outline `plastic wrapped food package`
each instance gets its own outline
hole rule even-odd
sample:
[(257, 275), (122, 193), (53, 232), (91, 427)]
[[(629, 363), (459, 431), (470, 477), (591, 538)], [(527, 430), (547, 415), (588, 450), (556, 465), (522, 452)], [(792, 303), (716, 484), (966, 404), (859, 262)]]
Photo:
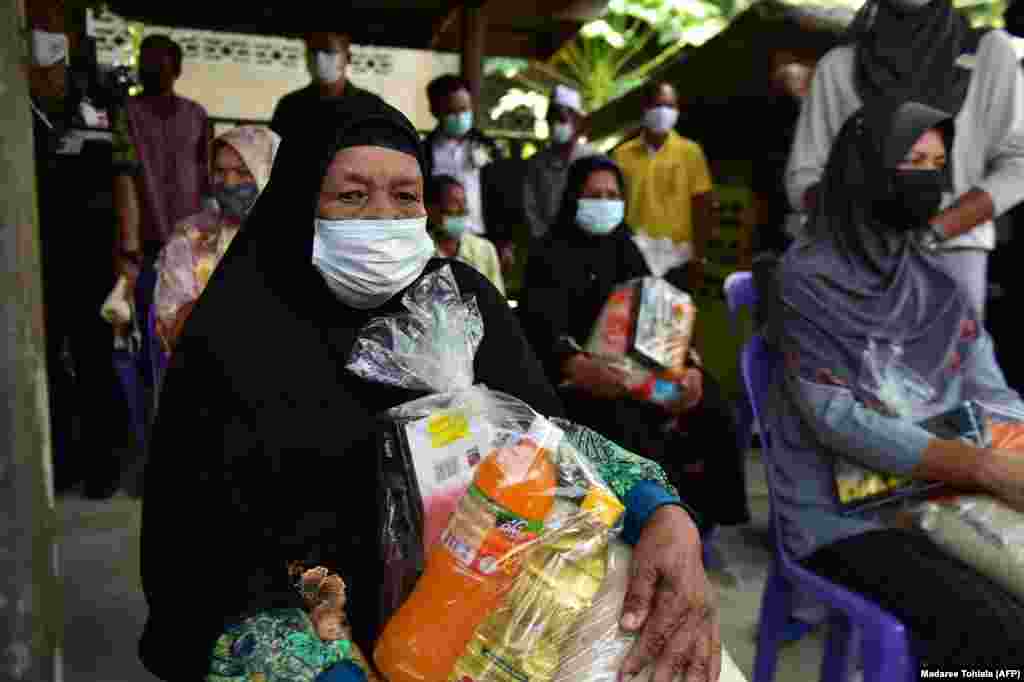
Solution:
[[(564, 443), (560, 429), (536, 414), (531, 424), (517, 435), (506, 433), (497, 439), (475, 470), (472, 484), (461, 498), (438, 544), (430, 551), (425, 571), (411, 596), (389, 621), (376, 645), (375, 662), (390, 682), (427, 679), (443, 680), (456, 669), (475, 671), (472, 680), (501, 679), (483, 675), (484, 658), (496, 660), (500, 668), (530, 668), (543, 658), (551, 668), (553, 652), (531, 635), (566, 619), (557, 607), (560, 600), (529, 598), (557, 583), (563, 595), (577, 588), (570, 578), (553, 571), (538, 557), (565, 552), (582, 554), (600, 563), (611, 530), (622, 511), (621, 504), (584, 458)], [(473, 649), (483, 636), (488, 645)], [(510, 613), (503, 605), (514, 605)]]
[(625, 371), (628, 389), (639, 399), (665, 403), (677, 400), (681, 395), (680, 383), (685, 375), (685, 365), (695, 324), (697, 310), (691, 297), (660, 278), (648, 277), (624, 283), (612, 292), (601, 312), (585, 348), (591, 355)]
[[(637, 637), (620, 629), (619, 621), (629, 581), (632, 549), (614, 538), (610, 544), (607, 562), (607, 576), (593, 599), (593, 605), (575, 624), (563, 646), (560, 663), (554, 678), (554, 682), (616, 682), (620, 669)], [(720, 682), (746, 682), (746, 678), (723, 647)], [(632, 679), (638, 682), (647, 682), (653, 674), (651, 666)]]
[[(380, 542), (386, 568), (385, 625), (374, 651), (375, 663), (389, 682), (455, 679), (459, 682), (510, 679), (551, 680), (562, 661), (562, 649), (577, 621), (592, 612), (593, 597), (605, 583), (609, 543), (619, 530), (622, 505), (593, 463), (576, 449), (560, 428), (517, 399), (474, 384), (473, 359), (483, 335), (482, 319), (473, 299), (463, 299), (448, 267), (424, 277), (402, 300), (407, 314), (371, 321), (359, 334), (347, 369), (371, 381), (427, 392), (427, 396), (389, 410), (383, 452), (385, 533)], [(426, 568), (419, 577), (417, 555)]]
[[(936, 416), (925, 417), (934, 412), (933, 402), (939, 391), (904, 362), (902, 345), (891, 343), (880, 343), (872, 338), (863, 354), (858, 390), (861, 396), (870, 396), (866, 406), (888, 417), (914, 421), (940, 437), (964, 439), (980, 446), (985, 439), (981, 410), (977, 404), (966, 402)], [(836, 495), (841, 507), (848, 513), (858, 513), (895, 502), (934, 493), (939, 485), (867, 468), (856, 461), (842, 457), (836, 457), (834, 467)]]
[[(939, 546), (1024, 600), (1024, 514), (1014, 510), (992, 497), (984, 495), (962, 495), (926, 503), (920, 511), (919, 524)], [(986, 404), (985, 409), (996, 419), (1011, 419), (1015, 421), (997, 421), (989, 426), (993, 449), (1021, 452), (1024, 448), (1024, 414), (1018, 414), (1016, 410)]]

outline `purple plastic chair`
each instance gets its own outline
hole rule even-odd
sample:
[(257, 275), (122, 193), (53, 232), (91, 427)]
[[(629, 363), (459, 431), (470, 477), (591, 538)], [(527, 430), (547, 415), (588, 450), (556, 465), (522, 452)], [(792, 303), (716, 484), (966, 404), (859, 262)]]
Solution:
[[(734, 332), (738, 333), (739, 327), (737, 322), (739, 310), (744, 307), (753, 308), (757, 299), (756, 290), (753, 285), (752, 273), (747, 270), (730, 274), (724, 282), (724, 291), (728, 309), (732, 321)], [(748, 398), (745, 393), (737, 406), (737, 434), (741, 451), (745, 452), (750, 448), (752, 440), (754, 415)]]
[(779, 646), (793, 607), (796, 589), (813, 595), (829, 607), (829, 631), (821, 674), (821, 682), (845, 682), (849, 680), (858, 641), (865, 682), (902, 682), (917, 679), (917, 665), (910, 652), (908, 636), (904, 625), (893, 616), (862, 597), (804, 568), (791, 557), (785, 548), (779, 521), (776, 517), (774, 474), (771, 464), (771, 434), (764, 428), (761, 406), (765, 403), (780, 357), (756, 334), (744, 347), (741, 359), (741, 371), (754, 414), (761, 427), (761, 442), (767, 477), (777, 559), (767, 582), (763, 595), (753, 682), (773, 682)]

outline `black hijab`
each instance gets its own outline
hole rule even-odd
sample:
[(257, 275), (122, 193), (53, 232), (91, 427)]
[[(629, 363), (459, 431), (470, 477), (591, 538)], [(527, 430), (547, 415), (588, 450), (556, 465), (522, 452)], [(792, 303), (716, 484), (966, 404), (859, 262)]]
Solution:
[[(203, 679), (208, 671), (214, 643), (227, 626), (272, 607), (301, 608), (302, 601), (289, 580), (287, 563), (294, 560), (339, 571), (348, 584), (348, 612), (357, 642), (367, 651), (375, 634), (379, 578), (379, 512), (376, 493), (378, 413), (423, 394), (365, 382), (344, 369), (359, 329), (373, 317), (401, 312), (402, 291), (378, 310), (356, 311), (335, 298), (311, 262), (317, 195), (329, 164), (338, 150), (355, 145), (385, 146), (412, 155), (424, 167), (418, 136), (406, 117), (374, 96), (353, 97), (282, 142), (268, 186), (253, 208), (246, 230), (237, 237), (194, 308), (167, 372), (146, 472), (141, 551), (143, 586), (150, 612), (139, 650), (146, 667), (165, 680)], [(485, 336), (476, 355), (477, 380), (522, 399), (544, 415), (562, 416), (561, 406), (502, 296), (472, 267), (450, 263), (463, 294), (475, 296), (485, 323)], [(426, 267), (429, 272), (445, 263), (436, 258)]]
[(893, 0), (869, 0), (858, 13), (850, 29), (851, 38), (856, 44), (856, 83), (862, 102), (867, 103), (876, 96), (898, 94), (906, 99), (923, 103), (955, 116), (961, 109), (969, 86), (971, 71), (955, 63), (962, 55), (975, 53), (984, 31), (972, 29), (963, 15), (953, 7), (951, 0), (932, 0), (918, 9), (900, 9)]
[(630, 228), (624, 223), (607, 235), (599, 236), (589, 234), (576, 224), (578, 202), (588, 179), (594, 172), (606, 170), (616, 174), (621, 190), (625, 190), (623, 174), (615, 162), (604, 155), (580, 158), (570, 165), (562, 202), (555, 221), (548, 233), (531, 251), (525, 279), (525, 291), (521, 307), (521, 317), (529, 338), (545, 363), (550, 379), (557, 384), (562, 378), (559, 358), (554, 351), (559, 336), (571, 336), (581, 344), (585, 343), (602, 307), (615, 286), (628, 280), (649, 275), (650, 271), (632, 236)]
[(885, 223), (876, 210), (880, 200), (891, 200), (893, 169), (920, 136), (932, 127), (944, 132), (947, 150), (953, 145), (949, 115), (926, 106), (885, 97), (862, 109), (849, 118), (834, 143), (821, 186), (821, 199), (809, 223), (809, 236), (793, 246), (783, 260), (779, 276), (783, 302), (804, 324), (792, 325), (785, 332), (805, 377), (814, 381), (824, 369), (852, 384), (857, 382), (863, 354), (871, 338), (903, 345), (905, 362), (939, 389), (969, 310), (953, 279), (941, 269), (920, 244), (918, 233)]
[[(586, 233), (577, 225), (576, 218), (578, 206), (586, 182), (593, 173), (599, 171), (611, 171), (616, 177), (621, 191), (625, 197), (626, 188), (624, 176), (620, 168), (611, 158), (601, 155), (593, 155), (578, 159), (571, 164), (567, 172), (566, 186), (552, 230), (564, 236), (573, 236), (591, 239), (595, 237)], [(612, 234), (618, 233), (626, 228), (623, 223)]]

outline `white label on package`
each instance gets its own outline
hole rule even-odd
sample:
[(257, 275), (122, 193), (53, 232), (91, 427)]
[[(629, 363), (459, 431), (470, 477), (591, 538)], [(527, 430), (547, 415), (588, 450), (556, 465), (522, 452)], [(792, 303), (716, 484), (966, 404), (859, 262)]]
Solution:
[(438, 540), (459, 500), (472, 482), (477, 466), (493, 446), (490, 426), (483, 417), (466, 415), (456, 411), (438, 413), (407, 424), (405, 430), (423, 504), (424, 514), (424, 544), (428, 550)]

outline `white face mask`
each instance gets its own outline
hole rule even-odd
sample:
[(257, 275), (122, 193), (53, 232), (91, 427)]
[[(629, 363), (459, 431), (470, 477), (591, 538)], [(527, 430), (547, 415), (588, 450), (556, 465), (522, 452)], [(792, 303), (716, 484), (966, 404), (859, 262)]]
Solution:
[(678, 120), (679, 112), (677, 108), (665, 106), (659, 106), (646, 110), (644, 118), (645, 126), (650, 130), (657, 133), (665, 133), (674, 128)]
[(342, 76), (342, 54), (335, 52), (315, 51), (316, 71), (316, 75), (318, 80), (323, 83), (332, 84), (340, 80)]
[(356, 220), (315, 220), (315, 230), (312, 261), (334, 294), (343, 302), (354, 308), (365, 310), (381, 306), (418, 278), (435, 252), (434, 241), (426, 230), (427, 217), (409, 219)]

